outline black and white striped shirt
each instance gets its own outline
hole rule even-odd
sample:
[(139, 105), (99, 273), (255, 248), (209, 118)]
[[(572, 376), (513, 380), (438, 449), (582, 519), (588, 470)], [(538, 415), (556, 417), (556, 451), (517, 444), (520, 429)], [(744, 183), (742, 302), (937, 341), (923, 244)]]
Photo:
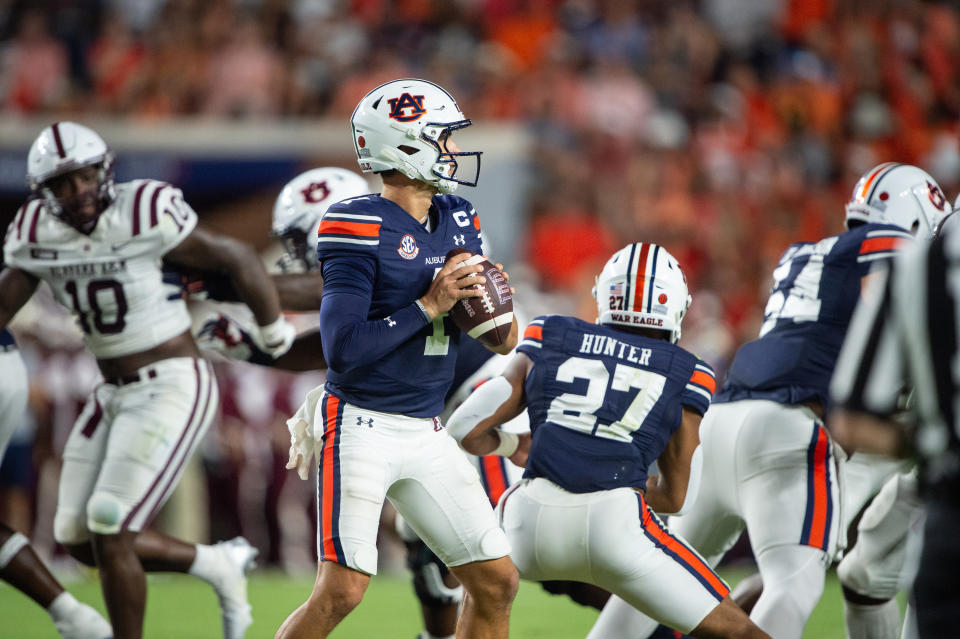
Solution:
[(960, 309), (960, 228), (951, 228), (930, 243), (917, 243), (896, 260), (892, 269), (877, 276), (876, 285), (867, 290), (853, 317), (831, 384), (832, 400), (846, 409), (890, 417), (899, 411), (897, 400), (905, 388), (912, 388), (918, 426), (912, 437), (929, 487), (960, 497), (960, 406), (960, 350), (958, 344)]

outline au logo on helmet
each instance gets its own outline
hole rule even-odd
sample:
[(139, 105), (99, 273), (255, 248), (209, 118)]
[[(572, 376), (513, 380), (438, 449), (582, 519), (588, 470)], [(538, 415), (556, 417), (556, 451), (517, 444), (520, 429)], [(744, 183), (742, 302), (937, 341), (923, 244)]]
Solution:
[[(391, 109), (389, 114), (389, 118), (402, 122), (410, 122), (415, 121), (422, 117), (426, 112), (423, 106), (424, 95), (415, 95), (405, 92), (398, 98), (387, 99)], [(405, 113), (406, 108), (411, 110)]]

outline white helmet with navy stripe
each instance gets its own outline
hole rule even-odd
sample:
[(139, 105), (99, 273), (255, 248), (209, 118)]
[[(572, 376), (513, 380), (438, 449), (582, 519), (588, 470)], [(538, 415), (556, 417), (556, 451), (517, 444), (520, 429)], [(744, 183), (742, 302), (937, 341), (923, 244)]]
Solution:
[(692, 300), (688, 290), (685, 276), (676, 259), (663, 247), (650, 243), (634, 243), (618, 251), (610, 258), (597, 278), (594, 293), (598, 306), (598, 323), (668, 331), (672, 343), (678, 342), (681, 334), (681, 324)]
[[(364, 173), (397, 170), (412, 179), (422, 181), (436, 187), (442, 193), (452, 193), (459, 184), (476, 187), (479, 176), (481, 152), (464, 152), (448, 148), (447, 143), (450, 133), (471, 125), (452, 96), (443, 88), (431, 82), (419, 79), (399, 79), (381, 85), (369, 92), (358, 104), (351, 118), (355, 148), (359, 164)], [(462, 175), (471, 169), (459, 166), (464, 159), (475, 162), (473, 177)]]
[(55, 197), (48, 185), (51, 179), (88, 166), (98, 166), (98, 196), (100, 212), (110, 205), (116, 195), (113, 178), (114, 155), (101, 137), (90, 128), (73, 122), (64, 121), (55, 123), (43, 129), (30, 147), (27, 162), (27, 184), (33, 192), (44, 199), (49, 211), (75, 227), (91, 227), (96, 220), (82, 219), (71, 210), (71, 202), (62, 202)]
[(302, 271), (317, 268), (315, 243), (321, 218), (330, 206), (337, 202), (370, 193), (370, 187), (363, 177), (352, 171), (336, 167), (323, 167), (309, 170), (298, 175), (285, 185), (277, 198), (273, 209), (272, 232), (283, 243), (284, 253), (279, 262), (283, 271)]
[(945, 196), (935, 179), (925, 171), (915, 166), (891, 162), (873, 167), (863, 175), (855, 186), (850, 200), (845, 207), (846, 212), (845, 225), (849, 229), (852, 223), (879, 223), (896, 225), (920, 237), (928, 238), (934, 235), (942, 221), (951, 211)]

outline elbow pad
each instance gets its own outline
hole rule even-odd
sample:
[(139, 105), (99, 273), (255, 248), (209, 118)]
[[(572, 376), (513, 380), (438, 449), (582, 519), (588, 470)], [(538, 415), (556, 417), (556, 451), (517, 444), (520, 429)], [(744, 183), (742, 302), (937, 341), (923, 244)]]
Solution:
[(703, 459), (702, 446), (698, 444), (691, 457), (690, 466), (690, 474), (683, 504), (679, 510), (675, 515), (682, 515), (690, 510), (693, 506), (698, 496), (701, 479)]
[(508, 400), (512, 392), (512, 387), (509, 381), (500, 375), (483, 384), (468, 397), (464, 402), (450, 417), (447, 424), (448, 432), (459, 442), (467, 435), (482, 421), (492, 416), (502, 404)]

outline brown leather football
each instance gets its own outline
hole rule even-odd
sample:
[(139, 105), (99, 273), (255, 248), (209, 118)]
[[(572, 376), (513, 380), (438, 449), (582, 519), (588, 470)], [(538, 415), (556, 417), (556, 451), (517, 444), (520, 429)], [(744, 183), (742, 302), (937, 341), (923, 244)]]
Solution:
[(479, 273), (485, 277), (484, 285), (475, 285), (483, 290), (483, 294), (478, 297), (465, 298), (457, 302), (449, 312), (450, 317), (463, 332), (487, 346), (500, 346), (509, 338), (513, 317), (513, 305), (510, 287), (503, 274), (490, 262), (480, 255), (473, 254), (466, 249), (458, 248), (446, 253), (447, 260), (460, 253), (471, 253), (472, 257), (463, 263), (469, 265), (481, 265), (484, 269)]

